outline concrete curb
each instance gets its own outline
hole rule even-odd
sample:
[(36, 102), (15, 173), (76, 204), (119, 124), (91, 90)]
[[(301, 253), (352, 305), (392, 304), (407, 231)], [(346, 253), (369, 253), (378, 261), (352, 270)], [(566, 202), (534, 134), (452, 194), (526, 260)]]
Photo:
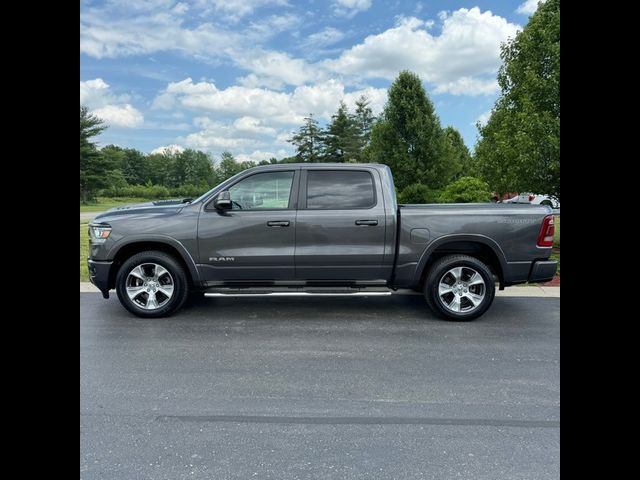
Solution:
[(80, 282), (80, 293), (100, 293), (99, 289), (89, 282)]
[[(498, 297), (541, 297), (560, 298), (560, 287), (538, 286), (533, 286), (521, 287), (516, 286), (512, 287), (507, 287), (505, 290), (496, 292)], [(80, 293), (99, 293), (100, 291), (92, 284), (88, 282), (80, 282)], [(421, 294), (411, 291), (401, 291), (403, 290), (397, 292), (397, 294), (404, 295), (419, 295)], [(273, 295), (278, 295), (277, 293)]]

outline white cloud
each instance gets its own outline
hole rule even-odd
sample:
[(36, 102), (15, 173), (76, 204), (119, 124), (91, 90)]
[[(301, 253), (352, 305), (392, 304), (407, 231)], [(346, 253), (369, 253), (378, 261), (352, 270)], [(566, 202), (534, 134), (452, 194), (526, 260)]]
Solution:
[(272, 88), (281, 88), (285, 85), (301, 85), (307, 82), (318, 79), (319, 73), (316, 68), (308, 64), (304, 60), (297, 58), (293, 58), (287, 53), (275, 51), (266, 51), (259, 49), (252, 49), (239, 54), (235, 57), (236, 64), (243, 68), (252, 72), (251, 75), (242, 80), (243, 84), (250, 86), (268, 86)]
[(494, 78), (483, 78), (461, 77), (451, 82), (440, 83), (436, 87), (433, 93), (449, 93), (453, 95), (469, 95), (473, 96), (482, 95), (491, 95), (499, 90), (499, 86), (497, 80)]
[(344, 39), (345, 35), (343, 32), (332, 27), (325, 27), (324, 29), (318, 32), (311, 34), (302, 42), (301, 46), (314, 49), (326, 47), (334, 44)]
[(249, 88), (254, 88), (265, 87), (274, 90), (282, 90), (285, 85), (282, 79), (280, 78), (268, 76), (258, 76), (253, 73), (249, 74), (249, 75), (239, 78), (238, 81), (241, 86)]
[(241, 29), (231, 26), (222, 26), (230, 20), (236, 21), (260, 7), (270, 5), (287, 6), (286, 0), (192, 0), (189, 4), (172, 0), (112, 0), (100, 5), (93, 5), (80, 9), (80, 52), (98, 59), (150, 54), (161, 51), (172, 51), (194, 56), (202, 60), (229, 59), (242, 44), (251, 47), (279, 33), (299, 26), (303, 20), (293, 14), (271, 15), (250, 24), (247, 28)]
[(110, 87), (103, 79), (99, 78), (80, 82), (80, 103), (86, 106), (92, 113), (105, 121), (110, 126), (133, 128), (141, 126), (144, 122), (144, 117), (141, 112), (128, 103), (129, 95), (116, 95), (111, 92)]
[(154, 101), (154, 106), (161, 109), (168, 109), (180, 107), (196, 111), (204, 111), (243, 116), (250, 116), (256, 114), (274, 119), (281, 118), (288, 102), (288, 94), (260, 88), (249, 88), (241, 86), (232, 86), (220, 91), (213, 83), (203, 82), (193, 83), (191, 77), (179, 82), (171, 82), (167, 87)]
[(345, 92), (344, 84), (334, 79), (316, 83), (315, 85), (301, 85), (289, 93), (275, 91), (264, 88), (251, 88), (243, 86), (233, 86), (220, 90), (213, 83), (203, 82), (194, 83), (190, 77), (179, 82), (171, 82), (164, 91), (159, 94), (154, 101), (154, 106), (159, 109), (167, 109), (184, 108), (189, 110), (215, 113), (232, 117), (247, 117), (260, 120), (264, 124), (299, 125), (305, 116), (312, 112), (319, 119), (328, 120), (335, 111), (341, 99), (345, 99), (348, 104), (363, 94), (370, 98), (374, 114), (381, 110), (386, 100), (386, 89), (366, 87), (352, 92)]
[(244, 116), (236, 119), (233, 123), (233, 127), (239, 132), (244, 132), (252, 134), (272, 135), (276, 135), (276, 129), (269, 127), (260, 125), (260, 121), (256, 118), (248, 116)]
[(95, 109), (92, 113), (101, 118), (109, 125), (122, 127), (133, 128), (141, 126), (144, 122), (144, 118), (141, 112), (136, 109), (129, 104), (123, 105), (108, 105), (101, 108)]
[(372, 4), (372, 0), (335, 0), (333, 5), (335, 14), (339, 16), (344, 16), (348, 18), (352, 18), (359, 12), (368, 10)]
[(289, 93), (260, 88), (252, 88), (235, 85), (222, 90), (208, 82), (194, 82), (189, 78), (178, 82), (169, 83), (166, 89), (155, 100), (156, 108), (175, 111), (186, 110), (200, 114), (193, 120), (197, 131), (178, 138), (177, 143), (217, 154), (228, 148), (239, 159), (259, 160), (275, 156), (279, 158), (291, 154), (292, 147), (287, 141), (303, 121), (304, 117), (312, 113), (319, 121), (328, 121), (337, 108), (340, 100), (344, 100), (352, 112), (355, 107), (355, 102), (363, 93), (369, 100), (375, 116), (382, 111), (386, 98), (386, 89), (369, 87), (347, 92), (343, 84), (333, 79), (311, 85), (299, 86)]
[(301, 19), (294, 14), (273, 15), (249, 25), (244, 31), (239, 29), (227, 30), (208, 22), (186, 26), (184, 16), (171, 12), (161, 11), (119, 18), (115, 21), (99, 9), (81, 13), (80, 38), (80, 52), (98, 59), (145, 55), (166, 51), (173, 51), (206, 63), (228, 62), (250, 72), (240, 83), (249, 86), (267, 86), (271, 88), (281, 88), (286, 84), (300, 85), (315, 78), (316, 69), (303, 60), (291, 57), (288, 53), (263, 49), (260, 45), (276, 34), (295, 28), (300, 25)]
[(238, 162), (251, 161), (258, 162), (264, 160), (268, 160), (272, 158), (282, 158), (290, 155), (290, 153), (283, 149), (280, 149), (275, 152), (269, 151), (256, 150), (248, 154), (239, 154), (235, 157)]
[(238, 39), (238, 34), (225, 31), (208, 23), (203, 23), (190, 29), (182, 26), (184, 19), (179, 15), (161, 11), (143, 15), (122, 17), (115, 21), (100, 10), (81, 13), (80, 20), (80, 52), (98, 59), (147, 54), (170, 50), (213, 58), (224, 56), (225, 52)]
[(215, 11), (225, 13), (227, 19), (236, 20), (251, 14), (257, 9), (264, 6), (273, 5), (285, 6), (288, 5), (287, 0), (200, 0), (195, 2), (195, 5), (199, 7), (205, 7), (205, 13), (207, 5), (212, 5)]
[[(174, 7), (175, 0), (138, 0), (134, 1), (128, 0), (108, 0), (107, 5), (120, 12), (125, 12), (129, 13), (134, 12), (145, 12), (162, 10), (166, 10), (174, 8), (179, 10), (187, 6), (185, 4), (179, 3)], [(90, 0), (85, 3), (90, 4)]]
[(153, 154), (174, 154), (184, 152), (185, 148), (179, 145), (175, 144), (169, 144), (171, 145), (162, 146), (152, 150), (150, 153)]
[[(443, 22), (441, 34), (436, 37), (427, 31), (428, 25), (423, 21), (414, 17), (400, 18), (396, 26), (379, 34), (366, 37), (364, 42), (345, 51), (336, 59), (323, 62), (326, 67), (358, 78), (377, 77), (393, 80), (401, 69), (408, 69), (417, 73), (425, 80), (434, 84), (439, 93), (445, 93), (474, 95), (495, 93), (498, 84), (492, 83), (493, 88), (489, 88), (488, 79), (494, 77), (500, 63), (500, 43), (515, 35), (520, 26), (507, 22), (504, 18), (494, 15), (489, 11), (481, 12), (478, 6), (470, 9), (461, 8), (450, 15), (442, 13)], [(470, 89), (464, 90), (466, 84)]]
[(534, 13), (537, 9), (539, 1), (544, 2), (545, 0), (526, 0), (525, 2), (520, 5), (519, 6), (516, 10), (516, 13), (529, 15)]
[(283, 15), (272, 15), (256, 22), (252, 22), (249, 29), (256, 34), (271, 38), (274, 34), (280, 33), (297, 28), (302, 24), (302, 19), (297, 15), (288, 13)]
[[(478, 7), (438, 13), (442, 28), (438, 34), (431, 34), (434, 20), (424, 21), (414, 17), (400, 17), (394, 26), (381, 33), (366, 37), (363, 42), (343, 51), (338, 57), (313, 63), (307, 58), (297, 58), (288, 52), (265, 49), (266, 40), (279, 32), (298, 27), (302, 19), (292, 14), (272, 15), (247, 27), (228, 30), (209, 22), (187, 24), (187, 17), (182, 13), (186, 7), (154, 10), (149, 7), (145, 14), (134, 13), (116, 22), (97, 8), (81, 13), (81, 52), (99, 58), (149, 54), (160, 51), (174, 51), (207, 63), (230, 62), (247, 73), (237, 80), (242, 87), (281, 90), (288, 85), (301, 86), (337, 78), (350, 86), (371, 78), (394, 79), (400, 70), (408, 69), (417, 73), (439, 93), (462, 95), (485, 95), (497, 92), (497, 85), (493, 79), (500, 64), (500, 43), (515, 35), (520, 27), (489, 11), (482, 12)], [(345, 34), (332, 27), (326, 27), (299, 42), (299, 46), (308, 52), (320, 52), (323, 47), (344, 40)], [(235, 4), (240, 13), (266, 3), (251, 2), (239, 7), (234, 0), (224, 3), (204, 1), (190, 5), (195, 9), (230, 10)], [(333, 4), (341, 8), (368, 8), (370, 2), (346, 0)], [(154, 106), (162, 108), (166, 98), (155, 99)], [(150, 6), (162, 0), (150, 0)]]
[(478, 117), (472, 124), (474, 127), (479, 122), (481, 126), (482, 126), (486, 125), (489, 120), (493, 111), (489, 110), (485, 112), (484, 112), (478, 116)]
[(191, 147), (198, 149), (219, 151), (224, 150), (229, 150), (236, 151), (256, 147), (262, 143), (259, 139), (252, 136), (251, 132), (243, 132), (237, 129), (231, 124), (209, 119), (208, 117), (199, 117), (194, 120), (194, 124), (202, 130), (178, 138), (179, 142)]
[(80, 81), (80, 104), (89, 104), (94, 105), (101, 100), (107, 95), (109, 95), (109, 85), (100, 78), (87, 81)]

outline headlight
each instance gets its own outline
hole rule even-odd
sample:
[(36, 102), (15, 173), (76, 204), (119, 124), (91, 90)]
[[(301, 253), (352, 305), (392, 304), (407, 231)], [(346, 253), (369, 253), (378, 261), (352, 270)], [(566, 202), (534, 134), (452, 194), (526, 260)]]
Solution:
[(112, 230), (111, 226), (101, 225), (90, 225), (89, 230), (89, 234), (93, 240), (97, 243), (104, 242), (109, 236)]

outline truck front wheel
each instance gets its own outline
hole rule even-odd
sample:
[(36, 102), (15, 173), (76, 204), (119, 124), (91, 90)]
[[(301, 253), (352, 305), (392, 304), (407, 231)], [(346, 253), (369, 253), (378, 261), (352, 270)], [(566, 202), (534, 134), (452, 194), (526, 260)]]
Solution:
[(172, 256), (160, 251), (146, 251), (134, 255), (125, 261), (120, 268), (116, 277), (116, 289), (119, 301), (130, 312), (139, 317), (161, 317), (170, 315), (183, 305), (189, 294), (189, 287), (187, 277), (183, 268)]
[(490, 269), (482, 262), (476, 258), (465, 255), (449, 255), (438, 260), (431, 268), (426, 278), (424, 289), (424, 293), (427, 303), (433, 312), (449, 320), (462, 321), (468, 321), (479, 317), (490, 307), (495, 295), (495, 283)]

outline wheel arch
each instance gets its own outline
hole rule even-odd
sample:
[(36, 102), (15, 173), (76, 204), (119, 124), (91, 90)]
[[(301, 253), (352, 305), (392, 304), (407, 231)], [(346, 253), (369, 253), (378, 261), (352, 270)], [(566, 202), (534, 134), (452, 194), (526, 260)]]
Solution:
[(506, 259), (502, 250), (496, 242), (488, 237), (481, 235), (449, 235), (439, 238), (428, 246), (423, 253), (416, 269), (416, 273), (415, 284), (422, 286), (432, 265), (441, 258), (448, 255), (459, 254), (465, 254), (476, 258), (486, 264), (498, 279), (500, 286), (500, 290), (504, 289), (504, 273), (507, 267)]
[(173, 256), (184, 268), (191, 286), (195, 286), (199, 284), (200, 280), (199, 274), (195, 263), (186, 248), (178, 241), (169, 237), (145, 237), (143, 238), (129, 238), (128, 241), (117, 245), (109, 251), (109, 257), (113, 259), (114, 268), (110, 269), (109, 280), (109, 288), (115, 288), (115, 280), (121, 265), (131, 256), (141, 252), (153, 250), (162, 252)]

